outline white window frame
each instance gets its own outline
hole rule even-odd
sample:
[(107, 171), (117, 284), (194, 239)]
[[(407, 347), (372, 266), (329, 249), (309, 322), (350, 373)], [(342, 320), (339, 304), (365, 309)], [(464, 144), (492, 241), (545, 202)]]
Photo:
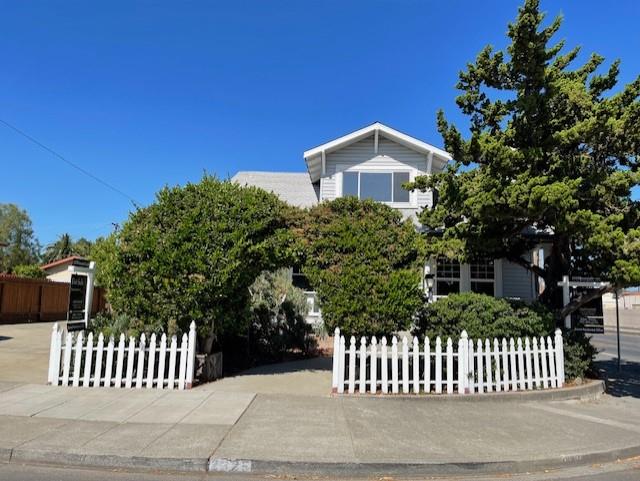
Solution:
[(460, 289), (459, 292), (471, 292), (471, 282), (491, 282), (494, 286), (494, 297), (499, 298), (503, 298), (502, 267), (502, 259), (493, 259), (494, 275), (493, 279), (489, 279), (471, 278), (471, 265), (467, 263), (460, 263), (460, 278), (448, 277), (443, 277), (438, 275), (437, 263), (437, 259), (434, 259), (431, 264), (431, 270), (435, 273), (434, 280), (434, 299), (445, 297), (448, 295), (439, 295), (437, 291), (437, 284), (438, 280), (445, 281), (458, 281)]
[(438, 272), (438, 260), (434, 259), (433, 265), (433, 269), (435, 273), (434, 279), (434, 283), (433, 287), (434, 291), (433, 295), (434, 299), (442, 298), (448, 296), (448, 294), (444, 294), (442, 295), (438, 294), (438, 281), (453, 282), (458, 282), (459, 289), (458, 293), (463, 292), (463, 282), (464, 270), (463, 268), (464, 264), (458, 262), (460, 269), (460, 273), (459, 277), (442, 276)]
[[(403, 168), (395, 168), (371, 166), (362, 167), (356, 166), (351, 167), (341, 166), (337, 166), (342, 167), (336, 175), (336, 197), (343, 197), (343, 172), (370, 173), (386, 173), (390, 174), (399, 173), (408, 173), (410, 182), (414, 181), (417, 174), (417, 170), (411, 167)], [(377, 201), (395, 208), (417, 208), (417, 192), (413, 191), (409, 191), (409, 202)], [(391, 194), (393, 200), (393, 176), (392, 179), (392, 187)], [(360, 186), (360, 182), (358, 182), (358, 186)], [(361, 198), (359, 194), (357, 198)]]
[(493, 297), (497, 297), (496, 266), (497, 261), (493, 260), (493, 278), (486, 278), (478, 277), (476, 278), (472, 277), (471, 262), (469, 265), (469, 291), (472, 291), (472, 283), (484, 283), (493, 285)]

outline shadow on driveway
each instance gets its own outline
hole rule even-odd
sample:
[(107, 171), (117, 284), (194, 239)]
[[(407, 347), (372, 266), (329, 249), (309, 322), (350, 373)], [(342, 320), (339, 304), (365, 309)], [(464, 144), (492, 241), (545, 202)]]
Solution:
[(606, 390), (608, 394), (617, 397), (629, 396), (637, 398), (640, 398), (640, 362), (622, 362), (618, 372), (616, 359), (604, 360), (596, 361), (595, 365), (601, 376), (606, 382)]

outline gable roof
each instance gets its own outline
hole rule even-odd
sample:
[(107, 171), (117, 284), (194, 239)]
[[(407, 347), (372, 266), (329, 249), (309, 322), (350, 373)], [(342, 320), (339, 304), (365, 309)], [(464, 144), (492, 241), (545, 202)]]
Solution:
[(424, 155), (432, 155), (434, 159), (443, 165), (447, 162), (452, 159), (451, 155), (447, 152), (439, 148), (378, 122), (375, 122), (360, 129), (310, 149), (304, 152), (304, 158), (312, 181), (317, 181), (322, 174), (322, 169), (323, 157), (328, 153), (338, 150), (372, 135), (381, 135), (386, 138)]
[(46, 270), (62, 265), (71, 265), (75, 259), (84, 259), (80, 256), (73, 255), (75, 256), (70, 256), (66, 258), (60, 259), (40, 266), (41, 269), (46, 271)]
[(258, 187), (275, 194), (282, 200), (294, 206), (303, 207), (310, 207), (318, 203), (318, 193), (312, 183), (308, 173), (263, 172), (255, 171), (240, 171), (232, 177), (232, 181), (242, 185), (246, 185)]

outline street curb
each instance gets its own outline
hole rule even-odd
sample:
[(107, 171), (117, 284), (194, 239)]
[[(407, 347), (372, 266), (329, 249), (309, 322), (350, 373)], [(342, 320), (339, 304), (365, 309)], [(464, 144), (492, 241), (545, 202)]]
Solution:
[(429, 403), (434, 402), (450, 403), (463, 402), (475, 403), (480, 402), (522, 402), (545, 401), (584, 400), (596, 400), (605, 392), (605, 384), (603, 380), (587, 380), (583, 385), (560, 388), (529, 391), (517, 391), (482, 393), (469, 394), (465, 395), (451, 394), (373, 394), (369, 393), (363, 394), (356, 393), (332, 394), (331, 397), (348, 399), (365, 398), (384, 400), (403, 400)]
[(444, 475), (522, 473), (551, 469), (574, 467), (599, 463), (611, 462), (640, 455), (640, 444), (608, 451), (580, 454), (564, 455), (554, 458), (489, 462), (476, 461), (453, 463), (449, 462), (439, 463), (327, 463), (256, 460), (213, 458), (209, 462), (208, 471), (214, 473), (240, 473), (256, 475), (291, 475), (348, 477), (357, 476), (419, 476)]
[(74, 453), (41, 450), (13, 448), (9, 463), (38, 464), (100, 468), (124, 468), (138, 471), (161, 470), (176, 472), (206, 472), (209, 460), (205, 458), (178, 458), (110, 455)]
[(10, 448), (0, 448), (0, 462), (2, 462), (6, 463), (10, 462), (12, 451)]
[(154, 471), (185, 472), (237, 473), (260, 475), (276, 475), (371, 476), (385, 475), (408, 476), (519, 473), (578, 466), (598, 463), (611, 462), (640, 455), (640, 444), (601, 452), (566, 455), (550, 458), (527, 460), (512, 460), (492, 462), (476, 461), (454, 463), (450, 462), (434, 463), (332, 463), (213, 458), (160, 458), (140, 456), (96, 455), (25, 449), (1, 449), (0, 453), (11, 452), (10, 460), (2, 461), (11, 463), (117, 469), (127, 469), (135, 471)]

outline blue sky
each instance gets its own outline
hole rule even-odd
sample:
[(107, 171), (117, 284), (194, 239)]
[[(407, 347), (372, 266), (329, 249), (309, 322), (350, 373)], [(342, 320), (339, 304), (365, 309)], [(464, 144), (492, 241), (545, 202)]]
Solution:
[[(463, 121), (454, 105), (456, 74), (487, 43), (503, 48), (507, 22), (515, 17), (519, 1), (376, 1), (315, 1), (156, 2), (2, 2), (0, 56), (0, 117), (146, 205), (160, 187), (199, 180), (204, 170), (225, 177), (239, 170), (304, 170), (302, 151), (377, 120), (439, 146), (443, 145), (435, 126), (436, 109), (444, 108), (450, 120)], [(30, 213), (38, 239), (45, 245), (64, 232), (91, 238), (111, 232), (111, 222), (123, 222), (132, 206), (128, 200), (83, 175), (0, 124), (0, 202), (15, 202)], [(640, 72), (640, 33), (637, 27), (640, 2), (618, 0), (605, 9), (600, 1), (548, 0), (541, 4), (550, 16), (562, 12), (566, 18), (559, 37), (583, 46), (583, 59), (593, 51), (622, 60), (621, 82), (628, 83)]]

